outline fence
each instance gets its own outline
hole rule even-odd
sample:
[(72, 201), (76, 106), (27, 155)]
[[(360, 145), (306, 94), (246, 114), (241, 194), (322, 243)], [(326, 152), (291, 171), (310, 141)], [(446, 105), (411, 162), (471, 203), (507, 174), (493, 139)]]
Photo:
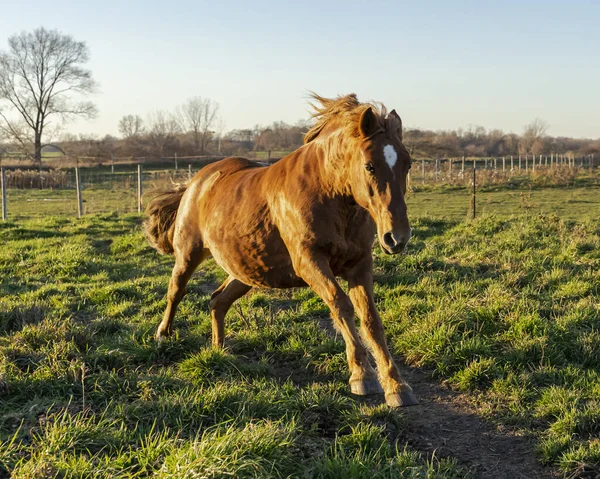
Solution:
[(526, 155), (483, 158), (454, 158), (414, 160), (411, 172), (412, 186), (418, 185), (445, 183), (452, 184), (466, 184), (469, 180), (469, 172), (473, 169), (486, 171), (491, 182), (502, 182), (513, 178), (534, 175), (538, 173), (558, 173), (573, 175), (579, 174), (584, 171), (594, 169), (596, 166), (593, 154), (577, 157), (573, 155)]
[[(56, 169), (26, 169), (11, 167), (1, 167), (2, 220), (51, 215), (71, 215), (80, 217), (87, 214), (102, 213), (130, 213), (142, 211), (143, 192), (169, 182), (181, 182), (190, 178), (205, 165), (220, 159), (215, 157), (180, 157), (174, 156), (142, 163), (128, 159), (79, 158), (74, 160), (75, 167)], [(539, 181), (540, 186), (553, 180), (557, 184), (565, 184), (583, 174), (594, 173), (596, 166), (594, 156), (577, 157), (565, 155), (523, 155), (492, 158), (454, 158), (414, 160), (409, 182), (414, 192), (423, 186), (444, 184), (471, 187), (473, 180), (472, 170), (477, 170), (477, 183), (481, 186), (522, 181)]]

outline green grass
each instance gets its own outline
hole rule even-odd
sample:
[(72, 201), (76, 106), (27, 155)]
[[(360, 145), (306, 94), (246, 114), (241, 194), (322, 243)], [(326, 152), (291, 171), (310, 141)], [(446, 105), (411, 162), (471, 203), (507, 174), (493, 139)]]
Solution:
[(152, 335), (165, 304), (164, 297), (170, 269), (170, 258), (160, 257), (144, 243), (137, 216), (90, 216), (81, 221), (59, 217), (0, 225), (0, 266), (3, 272), (0, 301), (0, 474), (18, 478), (53, 477), (351, 477), (463, 477), (466, 472), (450, 460), (437, 460), (405, 447), (402, 412), (358, 402), (349, 396), (343, 344), (319, 329), (315, 320), (328, 315), (322, 304), (307, 290), (275, 292), (257, 291), (244, 298), (228, 318), (228, 352), (210, 349), (209, 291), (225, 276), (210, 260), (192, 282), (178, 315), (176, 338), (158, 345)]
[[(318, 323), (329, 316), (326, 308), (310, 290), (253, 291), (236, 304), (227, 318), (227, 352), (210, 349), (209, 294), (225, 275), (212, 261), (207, 261), (192, 281), (177, 316), (175, 338), (159, 345), (152, 338), (163, 309), (172, 258), (158, 256), (143, 240), (137, 215), (97, 215), (78, 220), (57, 217), (0, 224), (0, 270), (0, 470), (15, 477), (340, 477), (464, 477), (467, 472), (450, 459), (436, 460), (407, 446), (404, 412), (359, 401), (349, 395), (343, 343), (320, 330)], [(418, 216), (413, 222), (415, 237), (408, 256), (376, 256), (376, 297), (394, 353), (469, 395), (482, 417), (536, 437), (539, 460), (567, 473), (600, 469), (600, 222), (597, 218), (576, 222), (553, 216), (525, 215), (509, 217), (490, 216), (469, 222)]]

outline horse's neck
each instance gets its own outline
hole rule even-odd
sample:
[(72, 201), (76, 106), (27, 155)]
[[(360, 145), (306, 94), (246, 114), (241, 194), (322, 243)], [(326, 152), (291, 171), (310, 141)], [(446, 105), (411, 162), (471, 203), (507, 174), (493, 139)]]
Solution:
[(265, 181), (269, 182), (278, 177), (283, 177), (283, 170), (294, 171), (290, 176), (296, 184), (299, 176), (310, 175), (303, 183), (303, 190), (314, 190), (315, 195), (333, 197), (349, 196), (350, 192), (346, 159), (341, 155), (342, 149), (337, 147), (334, 154), (328, 144), (323, 141), (315, 141), (304, 145), (292, 153), (286, 156), (270, 168), (272, 176), (266, 176)]
[(323, 142), (314, 146), (316, 150), (321, 172), (319, 179), (322, 189), (331, 195), (336, 196), (349, 196), (351, 193), (348, 175), (348, 166), (349, 164), (347, 148), (342, 145), (336, 145), (332, 142)]

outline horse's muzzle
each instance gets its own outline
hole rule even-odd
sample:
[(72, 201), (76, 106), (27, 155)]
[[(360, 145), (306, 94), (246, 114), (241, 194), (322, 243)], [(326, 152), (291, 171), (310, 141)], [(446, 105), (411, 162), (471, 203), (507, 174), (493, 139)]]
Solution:
[(409, 230), (409, 234), (405, 236), (401, 235), (396, 235), (390, 231), (383, 235), (381, 241), (382, 249), (388, 254), (396, 254), (400, 253), (405, 252), (407, 244), (411, 237), (411, 233)]

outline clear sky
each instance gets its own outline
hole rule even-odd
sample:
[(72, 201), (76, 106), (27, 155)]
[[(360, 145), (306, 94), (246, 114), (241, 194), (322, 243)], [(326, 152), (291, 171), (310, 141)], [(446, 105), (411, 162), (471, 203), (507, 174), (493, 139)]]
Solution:
[(91, 52), (90, 67), (101, 89), (94, 99), (100, 111), (96, 120), (78, 122), (68, 128), (73, 132), (116, 134), (118, 119), (127, 114), (145, 115), (156, 109), (171, 109), (195, 94), (218, 101), (227, 130), (280, 120), (292, 123), (307, 116), (306, 96), (309, 89), (326, 96), (356, 92), (362, 100), (377, 100), (398, 111), (407, 127), (450, 129), (475, 125), (517, 132), (538, 116), (550, 124), (548, 134), (600, 138), (600, 0), (412, 1), (283, 1), (104, 0), (100, 1), (32, 0), (0, 2), (0, 48), (5, 49), (8, 35), (40, 26), (57, 29), (87, 43)]

